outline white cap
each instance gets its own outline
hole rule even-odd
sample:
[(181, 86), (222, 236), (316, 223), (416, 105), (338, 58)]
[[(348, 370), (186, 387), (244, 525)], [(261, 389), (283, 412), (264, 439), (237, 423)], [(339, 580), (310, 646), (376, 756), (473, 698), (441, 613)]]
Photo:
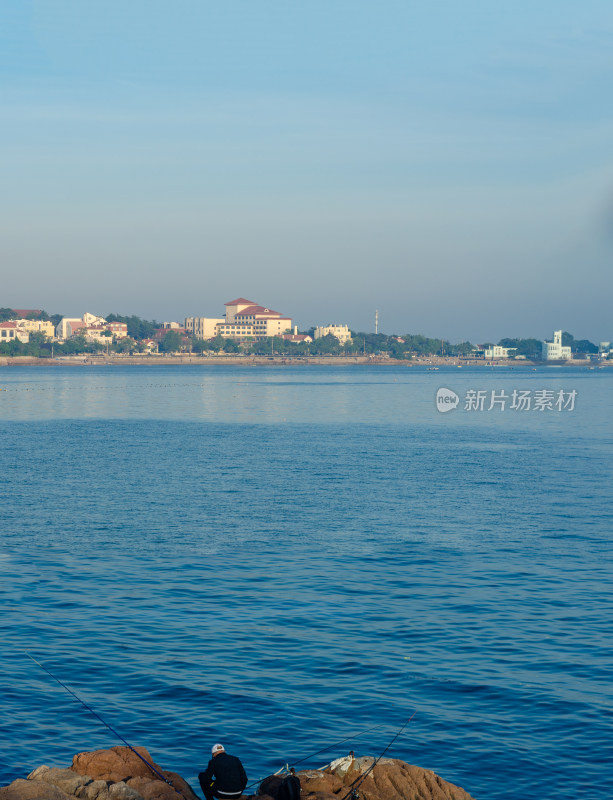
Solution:
[(217, 753), (221, 752), (225, 752), (225, 749), (223, 745), (219, 743), (215, 743), (217, 744), (214, 744), (210, 752), (214, 755)]

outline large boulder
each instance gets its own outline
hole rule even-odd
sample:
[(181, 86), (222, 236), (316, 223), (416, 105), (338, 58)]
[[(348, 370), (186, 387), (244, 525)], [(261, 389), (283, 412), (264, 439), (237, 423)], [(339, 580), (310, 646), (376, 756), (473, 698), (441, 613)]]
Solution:
[[(347, 796), (349, 800), (353, 789), (357, 790), (360, 800), (474, 800), (465, 790), (444, 780), (433, 772), (395, 759), (380, 759), (373, 768), (373, 758), (350, 758), (340, 759), (325, 770), (305, 770), (296, 773), (301, 783), (301, 800), (343, 800)], [(261, 783), (259, 792), (260, 800), (267, 796), (276, 800), (281, 780), (278, 776), (272, 776)]]
[[(146, 800), (198, 800), (188, 783), (176, 773), (165, 770), (155, 762), (145, 747), (130, 748), (118, 746), (110, 749), (79, 753), (73, 757), (71, 770), (81, 775), (88, 775), (115, 784), (121, 782), (131, 791)], [(136, 754), (134, 750), (155, 768), (172, 786), (166, 783)], [(121, 797), (115, 795), (111, 800), (134, 800), (128, 795)]]
[(134, 777), (150, 777), (155, 774), (137, 754), (154, 766), (157, 771), (163, 774), (160, 766), (154, 763), (152, 758), (146, 748), (142, 747), (133, 748), (117, 746), (107, 749), (80, 753), (74, 756), (70, 770), (80, 775), (88, 775), (95, 779), (100, 779), (113, 782), (125, 781)]
[(70, 769), (53, 768), (43, 765), (34, 770), (26, 780), (18, 780), (0, 790), (0, 800), (100, 800), (199, 800), (186, 782), (176, 773), (165, 771), (155, 763), (146, 748), (136, 748), (139, 754), (150, 763), (164, 779), (160, 778), (130, 747), (114, 747), (109, 750), (102, 750), (77, 754), (74, 758)]
[[(86, 796), (82, 793), (85, 787), (93, 783), (92, 778), (88, 776), (77, 775), (71, 769), (53, 768), (43, 765), (28, 775), (28, 780), (32, 782), (42, 782), (56, 787), (60, 789), (68, 795), (79, 797)], [(102, 780), (97, 788), (107, 790), (107, 784)]]
[(54, 786), (41, 781), (32, 781), (24, 779), (17, 779), (7, 786), (0, 788), (0, 800), (72, 800), (71, 796), (60, 789)]

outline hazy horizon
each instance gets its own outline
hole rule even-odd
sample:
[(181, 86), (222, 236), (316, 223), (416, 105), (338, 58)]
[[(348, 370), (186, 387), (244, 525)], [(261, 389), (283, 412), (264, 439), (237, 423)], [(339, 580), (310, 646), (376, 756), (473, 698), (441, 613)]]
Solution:
[(335, 322), (370, 331), (378, 308), (380, 332), (415, 333), (457, 341), (498, 341), (501, 337), (548, 338), (559, 328), (595, 342), (613, 339), (610, 309), (613, 245), (613, 109), (608, 101), (612, 79), (613, 6), (597, 0), (502, 4), (484, 10), (478, 3), (414, 5), (394, 0), (377, 7), (359, 0), (290, 5), (276, 0), (218, 5), (189, 0), (107, 1), (33, 0), (4, 11), (0, 71), (3, 96), (0, 143), (5, 154), (2, 207), (3, 277), (0, 307), (43, 308), (52, 314), (115, 313), (181, 322), (186, 316), (222, 316), (224, 302), (241, 295), (291, 316), (299, 327)]

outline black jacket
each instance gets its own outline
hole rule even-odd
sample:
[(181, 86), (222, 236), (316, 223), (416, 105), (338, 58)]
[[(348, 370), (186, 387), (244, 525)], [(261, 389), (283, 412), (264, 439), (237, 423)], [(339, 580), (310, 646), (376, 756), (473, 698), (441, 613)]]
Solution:
[(246, 774), (240, 759), (225, 752), (221, 752), (210, 760), (204, 773), (199, 774), (199, 778), (202, 783), (206, 785), (214, 779), (218, 790), (229, 793), (242, 792), (246, 786), (248, 781)]

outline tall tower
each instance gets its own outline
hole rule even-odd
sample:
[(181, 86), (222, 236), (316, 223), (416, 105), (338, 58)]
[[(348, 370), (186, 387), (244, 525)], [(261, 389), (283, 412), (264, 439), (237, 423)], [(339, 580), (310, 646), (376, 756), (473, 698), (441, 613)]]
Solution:
[(378, 308), (375, 312), (375, 334), (379, 333), (378, 332), (378, 314), (379, 316)]

